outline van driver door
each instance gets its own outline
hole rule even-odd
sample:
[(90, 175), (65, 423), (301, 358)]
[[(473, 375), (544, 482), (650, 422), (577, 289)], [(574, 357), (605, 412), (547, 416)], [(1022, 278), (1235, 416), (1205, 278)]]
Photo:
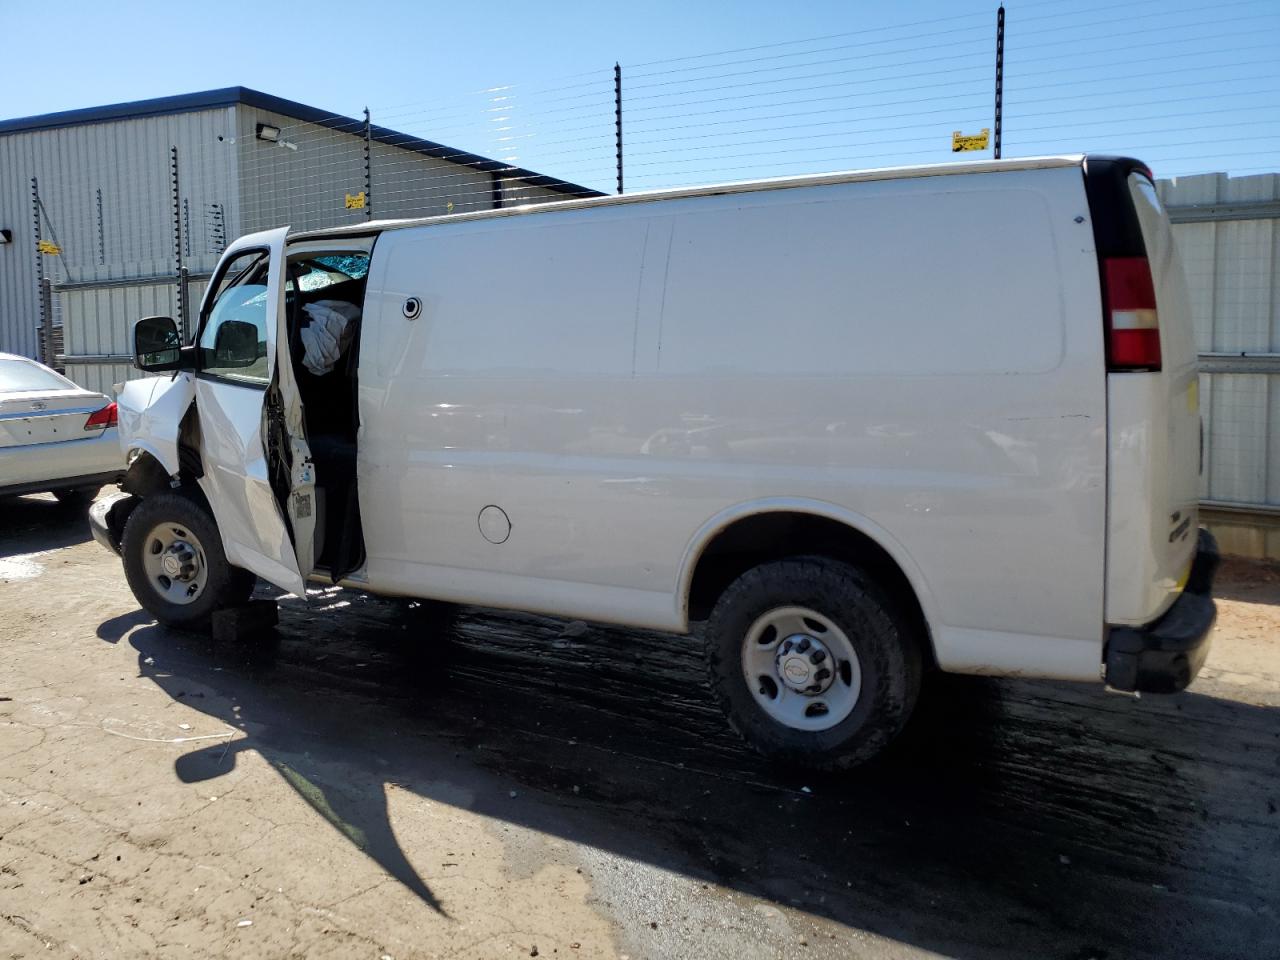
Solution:
[(198, 483), (212, 506), (228, 561), (300, 596), (305, 596), (305, 579), (314, 565), (315, 492), (314, 469), (304, 433), (301, 403), (290, 362), (285, 322), (285, 228), (245, 236), (226, 249), (203, 301), (196, 338), (196, 400), (203, 471)]

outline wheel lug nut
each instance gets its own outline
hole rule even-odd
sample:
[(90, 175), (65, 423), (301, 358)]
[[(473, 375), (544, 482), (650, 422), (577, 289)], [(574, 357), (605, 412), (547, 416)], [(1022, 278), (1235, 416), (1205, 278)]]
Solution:
[(815, 673), (815, 680), (821, 681), (826, 679), (831, 676), (831, 671), (826, 668), (822, 668)]
[(810, 655), (810, 662), (815, 665), (823, 662), (826, 658), (826, 652), (823, 650), (818, 650)]
[(810, 648), (810, 642), (808, 638), (806, 638), (801, 640), (797, 646), (797, 650), (802, 653), (806, 651)]

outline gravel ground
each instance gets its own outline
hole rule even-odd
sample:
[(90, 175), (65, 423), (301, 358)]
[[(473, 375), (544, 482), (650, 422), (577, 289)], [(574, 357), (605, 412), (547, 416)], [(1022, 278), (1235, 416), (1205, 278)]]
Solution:
[(797, 777), (764, 766), (736, 742), (709, 699), (695, 647), (689, 639), (472, 609), (444, 636), (397, 604), (338, 589), (280, 601), (281, 624), (269, 637), (223, 644), (158, 628), (136, 607), (116, 558), (88, 540), (82, 512), (34, 496), (0, 503), (0, 923), (0, 957), (443, 957), (816, 958), (945, 956), (975, 958), (1277, 957), (1280, 945), (1280, 571), (1257, 565), (1225, 563), (1213, 651), (1199, 681), (1183, 696), (1133, 698), (1078, 684), (935, 677), (914, 730), (886, 761), (844, 778)]

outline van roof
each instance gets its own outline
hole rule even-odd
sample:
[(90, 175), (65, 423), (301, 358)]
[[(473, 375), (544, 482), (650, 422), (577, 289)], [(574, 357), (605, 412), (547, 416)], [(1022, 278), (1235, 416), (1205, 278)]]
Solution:
[(477, 220), (643, 202), (666, 199), (753, 192), (855, 182), (1016, 171), (1081, 166), (1085, 159), (1083, 154), (988, 160), (877, 168), (821, 174), (763, 179), (688, 187), (672, 188), (517, 206), (420, 218), (374, 220), (338, 227), (304, 231), (289, 236), (289, 241), (369, 235), (387, 231), (432, 224)]

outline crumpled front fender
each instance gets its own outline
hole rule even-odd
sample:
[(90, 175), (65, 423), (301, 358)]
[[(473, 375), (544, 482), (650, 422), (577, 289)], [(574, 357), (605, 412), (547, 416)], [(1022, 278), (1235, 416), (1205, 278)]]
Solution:
[(171, 477), (179, 473), (179, 436), (181, 422), (195, 397), (194, 379), (190, 373), (181, 373), (174, 377), (153, 377), (128, 381), (117, 392), (120, 443), (127, 458), (137, 452), (146, 452), (156, 459)]

